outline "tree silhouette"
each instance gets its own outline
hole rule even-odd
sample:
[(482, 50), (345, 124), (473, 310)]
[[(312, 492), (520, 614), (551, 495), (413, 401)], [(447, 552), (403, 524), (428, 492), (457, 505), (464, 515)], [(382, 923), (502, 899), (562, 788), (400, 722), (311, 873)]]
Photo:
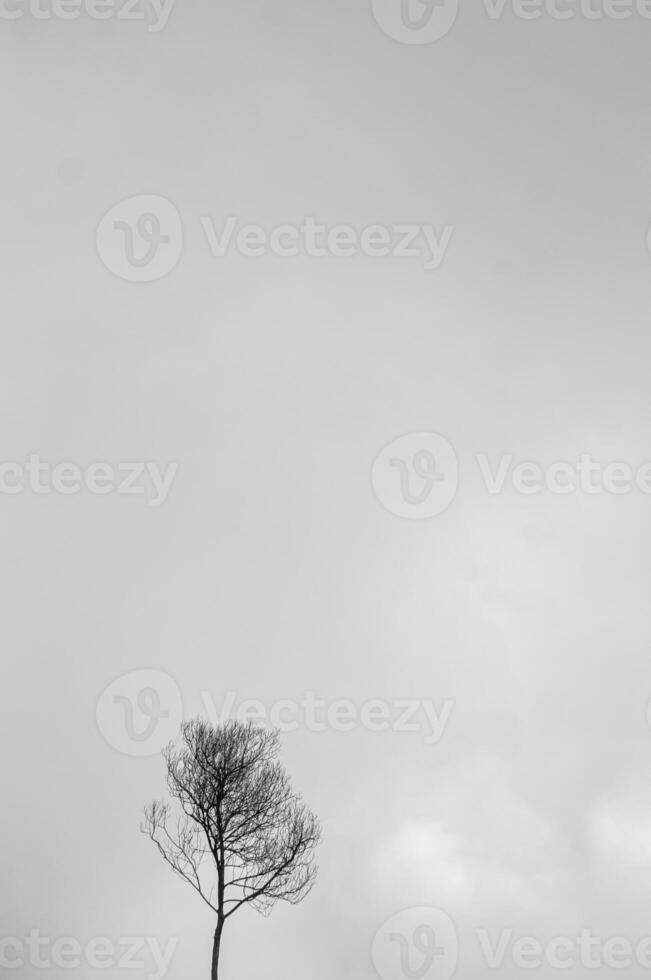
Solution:
[(278, 899), (296, 904), (310, 891), (317, 873), (312, 854), (321, 837), (320, 823), (292, 788), (287, 772), (277, 758), (279, 743), (278, 732), (235, 721), (214, 726), (199, 718), (183, 723), (178, 743), (172, 743), (162, 752), (167, 766), (167, 785), (175, 806), (156, 801), (146, 808), (143, 830), (154, 842), (171, 868), (194, 888), (216, 915), (210, 980), (217, 980), (222, 934), (226, 920), (247, 903), (266, 915)]

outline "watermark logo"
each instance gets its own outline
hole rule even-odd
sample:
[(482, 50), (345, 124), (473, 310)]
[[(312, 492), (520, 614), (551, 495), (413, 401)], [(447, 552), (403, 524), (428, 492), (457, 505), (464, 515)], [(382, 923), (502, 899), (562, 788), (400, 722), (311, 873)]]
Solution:
[[(557, 22), (570, 22), (581, 19), (589, 22), (624, 21), (634, 17), (647, 21), (651, 19), (651, 0), (482, 0), (479, 7), (490, 22), (500, 22), (508, 15), (524, 21), (536, 21), (546, 19)], [(381, 28), (390, 37), (404, 44), (429, 44), (442, 38), (453, 28), (458, 15), (458, 0), (371, 0), (374, 17)]]
[[(576, 932), (546, 936), (518, 933), (510, 925), (491, 929), (476, 925), (464, 940), (464, 951), (490, 971), (498, 971), (509, 976), (517, 973), (545, 970), (596, 970), (651, 969), (651, 937), (645, 935), (636, 939), (620, 935), (602, 936), (587, 925)], [(375, 935), (372, 945), (372, 960), (380, 980), (450, 980), (457, 968), (460, 950), (456, 926), (448, 914), (440, 909), (423, 907), (409, 909), (395, 915), (382, 925)]]
[(107, 743), (125, 755), (144, 757), (155, 755), (177, 735), (183, 718), (183, 704), (179, 686), (171, 676), (161, 671), (152, 669), (140, 669), (125, 674), (113, 681), (101, 694), (96, 707), (97, 726)]
[[(512, 453), (505, 453), (493, 458), (485, 453), (476, 453), (473, 457), (480, 486), (490, 497), (509, 492), (524, 496), (549, 494), (558, 498), (579, 495), (587, 497), (629, 496), (637, 493), (651, 497), (651, 460), (647, 459), (634, 464), (623, 460), (601, 461), (586, 451), (574, 458), (542, 464), (532, 460), (520, 460)], [(409, 434), (394, 440), (380, 452), (373, 463), (371, 481), (376, 496), (387, 510), (399, 517), (415, 520), (428, 519), (445, 511), (455, 498), (459, 484), (459, 466), (454, 448), (448, 440), (439, 434), (422, 432)]]
[(126, 199), (111, 208), (100, 221), (96, 235), (97, 252), (104, 265), (115, 275), (127, 281), (144, 283), (158, 280), (169, 274), (179, 262), (183, 247), (183, 227), (180, 214), (173, 203), (161, 196), (146, 194)]
[(456, 496), (459, 480), (459, 469), (456, 453), (450, 442), (440, 434), (428, 432), (406, 434), (393, 441), (382, 450), (375, 460), (372, 470), (372, 486), (379, 501), (388, 511), (399, 517), (414, 520), (428, 519), (440, 514), (448, 508)]
[(371, 0), (374, 17), (386, 35), (403, 44), (429, 44), (439, 40), (450, 32), (457, 19), (459, 4), (458, 0)]
[(459, 945), (456, 927), (449, 915), (441, 909), (430, 907), (415, 907), (401, 912), (388, 919), (377, 932), (373, 940), (371, 951), (373, 965), (381, 980), (450, 980), (456, 971), (459, 953)]
[[(331, 225), (317, 221), (314, 215), (306, 215), (298, 224), (282, 223), (268, 229), (257, 223), (244, 223), (237, 215), (229, 215), (220, 224), (208, 215), (201, 215), (200, 222), (204, 240), (215, 260), (235, 254), (243, 258), (260, 260), (272, 256), (286, 260), (299, 258), (352, 260), (361, 257), (376, 259), (405, 259), (419, 262), (424, 271), (431, 272), (439, 270), (449, 251), (455, 232), (454, 225), (446, 224), (438, 228), (431, 224), (372, 224), (361, 227), (346, 223)], [(183, 247), (183, 221), (173, 202), (157, 195), (139, 195), (121, 202), (110, 209), (100, 221), (96, 237), (97, 251), (106, 268), (121, 278), (133, 282), (152, 282), (170, 273), (180, 261)]]

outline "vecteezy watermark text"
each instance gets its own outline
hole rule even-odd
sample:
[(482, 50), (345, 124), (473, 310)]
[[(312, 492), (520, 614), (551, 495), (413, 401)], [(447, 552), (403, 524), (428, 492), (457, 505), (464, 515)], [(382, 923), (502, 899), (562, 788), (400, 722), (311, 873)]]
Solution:
[[(384, 447), (376, 457), (371, 470), (371, 482), (376, 496), (385, 509), (397, 516), (412, 520), (425, 520), (442, 513), (454, 501), (459, 487), (460, 471), (455, 449), (443, 435), (430, 432), (416, 432), (399, 437)], [(651, 460), (645, 460), (635, 465), (621, 460), (602, 461), (585, 452), (575, 458), (543, 464), (529, 460), (518, 460), (513, 453), (504, 453), (493, 458), (483, 452), (474, 455), (477, 473), (486, 492), (493, 497), (508, 490), (526, 496), (546, 494), (563, 497), (572, 495), (597, 496), (624, 496), (635, 493), (651, 496)]]
[(424, 270), (437, 270), (443, 262), (454, 232), (453, 226), (445, 226), (440, 235), (432, 225), (404, 224), (390, 226), (375, 224), (359, 229), (349, 224), (326, 225), (318, 222), (314, 216), (308, 215), (299, 225), (285, 224), (279, 225), (268, 231), (259, 224), (241, 224), (236, 216), (229, 216), (219, 232), (210, 216), (202, 216), (201, 223), (213, 256), (223, 258), (231, 248), (244, 257), (259, 258), (269, 253), (282, 258), (295, 258), (302, 254), (312, 258), (351, 258), (361, 254), (371, 258), (421, 258)]
[(636, 942), (621, 936), (602, 937), (594, 934), (589, 926), (582, 928), (578, 934), (573, 936), (555, 936), (545, 941), (533, 935), (515, 936), (513, 928), (507, 927), (501, 929), (494, 939), (486, 928), (475, 930), (483, 958), (488, 968), (494, 970), (503, 969), (508, 964), (520, 969), (535, 970), (545, 966), (562, 970), (580, 967), (587, 969), (621, 969), (630, 968), (636, 963), (641, 967), (651, 970), (651, 937), (644, 937)]
[(76, 970), (83, 966), (95, 970), (119, 969), (144, 971), (143, 975), (151, 980), (163, 980), (169, 970), (179, 939), (170, 939), (163, 948), (157, 939), (141, 937), (120, 937), (116, 942), (106, 937), (96, 937), (83, 944), (75, 937), (60, 937), (55, 939), (42, 935), (38, 929), (32, 929), (26, 937), (0, 937), (0, 967), (7, 970), (17, 970), (29, 965), (37, 970)]
[(544, 16), (557, 21), (563, 21), (581, 18), (590, 21), (612, 20), (616, 21), (625, 20), (636, 14), (645, 19), (651, 19), (651, 0), (483, 0), (483, 4), (490, 20), (500, 20), (509, 7), (517, 18), (528, 20), (536, 20)]
[(502, 455), (493, 465), (486, 454), (477, 454), (476, 461), (486, 489), (492, 496), (501, 493), (508, 480), (516, 492), (527, 496), (544, 492), (562, 496), (579, 493), (590, 495), (610, 494), (615, 495), (627, 495), (635, 489), (644, 494), (651, 495), (651, 461), (643, 462), (637, 468), (623, 461), (603, 462), (596, 460), (588, 453), (584, 453), (575, 461), (559, 461), (543, 466), (536, 462), (528, 461), (517, 462), (512, 453)]
[(55, 494), (70, 496), (78, 494), (84, 490), (94, 495), (137, 495), (146, 497), (147, 507), (157, 508), (165, 504), (178, 469), (178, 463), (170, 463), (163, 467), (158, 463), (150, 461), (110, 463), (106, 462), (93, 462), (84, 468), (74, 462), (64, 461), (53, 464), (40, 458), (39, 454), (31, 454), (26, 461), (0, 461), (0, 495), (13, 496), (27, 492), (40, 496)]
[(443, 736), (455, 704), (451, 699), (444, 700), (439, 707), (430, 699), (369, 699), (359, 705), (351, 699), (341, 698), (328, 701), (312, 691), (306, 691), (301, 699), (280, 699), (268, 704), (258, 699), (239, 700), (236, 691), (228, 691), (218, 709), (210, 692), (204, 691), (201, 695), (202, 704), (211, 723), (216, 725), (232, 719), (244, 722), (267, 724), (283, 733), (290, 733), (301, 729), (319, 733), (330, 731), (345, 733), (360, 729), (373, 733), (393, 732), (402, 733), (422, 733), (425, 745), (437, 744)]
[[(636, 940), (623, 936), (601, 936), (589, 927), (583, 927), (575, 933), (544, 938), (531, 934), (517, 934), (511, 926), (495, 929), (480, 927), (464, 934), (464, 958), (469, 954), (475, 962), (478, 958), (488, 970), (505, 972), (511, 977), (513, 971), (560, 970), (617, 970), (641, 968), (651, 971), (651, 937), (644, 936)], [(415, 976), (427, 980), (450, 980), (456, 973), (462, 951), (456, 925), (449, 915), (438, 907), (414, 907), (395, 914), (378, 929), (372, 941), (371, 955), (375, 969), (381, 980), (406, 980)]]
[(175, 0), (0, 0), (0, 19), (15, 21), (27, 16), (40, 21), (55, 19), (69, 21), (76, 20), (83, 15), (95, 20), (107, 20), (114, 19), (120, 22), (148, 22), (147, 30), (151, 33), (158, 33), (164, 29), (172, 12)]
[[(299, 699), (283, 698), (266, 702), (255, 698), (241, 699), (234, 690), (228, 691), (218, 704), (210, 691), (200, 691), (200, 701), (204, 712), (211, 724), (218, 725), (231, 720), (271, 726), (283, 733), (292, 733), (300, 730), (321, 733), (329, 731), (346, 733), (361, 729), (373, 733), (391, 732), (421, 734), (426, 745), (438, 744), (450, 723), (454, 705), (452, 698), (437, 703), (430, 699), (392, 699), (372, 698), (359, 703), (347, 698), (326, 699), (308, 690)], [(168, 674), (158, 669), (144, 668), (126, 673), (112, 681), (101, 693), (96, 704), (96, 724), (107, 743), (125, 755), (147, 757), (157, 754), (165, 745), (176, 737), (184, 717), (183, 698), (178, 683)]]
[[(590, 21), (624, 21), (635, 15), (647, 21), (651, 19), (651, 0), (485, 0), (475, 5), (493, 22), (501, 21), (507, 13), (521, 20), (536, 21), (545, 18), (559, 22), (573, 21), (579, 19)], [(439, 40), (449, 34), (456, 22), (459, 11), (459, 0), (371, 0), (372, 11), (377, 22), (386, 35), (401, 43), (411, 45), (426, 45)]]
[[(374, 259), (396, 259), (419, 260), (426, 272), (439, 269), (447, 254), (454, 234), (454, 227), (446, 224), (439, 233), (432, 224), (375, 224), (359, 227), (349, 224), (325, 225), (311, 215), (306, 216), (297, 224), (283, 223), (268, 229), (257, 223), (245, 223), (232, 214), (219, 222), (204, 214), (199, 221), (212, 257), (220, 260), (234, 252), (243, 258), (260, 259), (271, 255), (288, 261), (299, 257), (347, 259), (363, 256)], [(181, 215), (173, 203), (160, 195), (142, 194), (121, 201), (109, 209), (100, 220), (96, 232), (96, 252), (106, 268), (125, 281), (144, 283), (156, 281), (168, 275), (180, 261), (184, 245), (184, 229)]]

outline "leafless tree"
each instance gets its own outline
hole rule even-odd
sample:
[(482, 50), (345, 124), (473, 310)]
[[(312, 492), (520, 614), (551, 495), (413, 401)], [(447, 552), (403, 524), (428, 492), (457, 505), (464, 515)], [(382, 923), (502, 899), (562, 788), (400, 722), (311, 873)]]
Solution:
[(216, 916), (210, 980), (217, 980), (223, 927), (231, 915), (247, 903), (266, 915), (278, 899), (297, 904), (310, 890), (317, 874), (312, 854), (321, 837), (320, 823), (293, 790), (285, 769), (277, 759), (279, 743), (278, 732), (235, 721), (215, 726), (199, 718), (183, 723), (178, 743), (172, 743), (162, 752), (166, 763), (168, 789), (175, 806), (156, 801), (146, 808), (143, 830), (156, 844), (160, 852), (172, 869), (195, 889)]

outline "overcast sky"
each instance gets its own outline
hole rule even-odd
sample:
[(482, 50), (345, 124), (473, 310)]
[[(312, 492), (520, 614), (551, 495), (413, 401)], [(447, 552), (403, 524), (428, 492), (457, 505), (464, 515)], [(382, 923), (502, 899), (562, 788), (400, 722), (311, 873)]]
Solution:
[[(637, 940), (651, 934), (651, 735), (648, 728), (651, 495), (640, 490), (524, 493), (508, 474), (500, 492), (490, 493), (476, 457), (548, 466), (585, 458), (637, 468), (650, 460), (649, 422), (651, 151), (651, 22), (635, 10), (629, 20), (517, 16), (509, 3), (500, 19), (468, 0), (443, 37), (421, 45), (415, 28), (398, 30), (398, 0), (299, 0), (178, 0), (160, 31), (149, 5), (146, 20), (38, 19), (25, 1), (17, 20), (0, 19), (0, 68), (3, 129), (1, 443), (7, 485), (15, 486), (27, 457), (79, 467), (148, 463), (171, 478), (164, 498), (113, 491), (1, 493), (4, 680), (0, 692), (3, 761), (1, 937), (147, 937), (178, 940), (170, 980), (209, 976), (211, 914), (139, 834), (142, 806), (165, 791), (157, 744), (145, 755), (120, 732), (126, 705), (101, 694), (116, 678), (147, 667), (163, 673), (160, 709), (193, 715), (226, 698), (300, 701), (308, 690), (329, 703), (413, 699), (451, 708), (437, 741), (413, 731), (315, 730), (297, 708), (298, 729), (282, 734), (283, 761), (325, 828), (317, 887), (299, 907), (278, 907), (268, 921), (246, 910), (233, 919), (223, 939), (225, 980), (373, 980), (372, 940), (384, 921), (410, 907), (437, 907), (453, 920), (459, 935), (459, 977), (486, 977), (477, 929), (548, 939), (582, 931)], [(383, 228), (394, 243), (402, 226), (433, 229), (443, 251), (435, 268), (423, 256), (311, 254), (300, 230), (309, 216), (326, 227)], [(142, 194), (160, 197), (161, 276), (139, 283), (120, 273), (120, 229), (103, 217), (119, 202)], [(207, 225), (220, 237), (228, 216), (267, 230), (290, 225), (299, 255), (211, 253)], [(445, 443), (459, 470), (428, 487), (441, 509), (396, 497), (401, 474), (417, 494), (419, 439), (426, 468)], [(50, 978), (152, 978), (151, 966), (127, 973), (115, 964), (104, 970), (50, 968)], [(411, 433), (443, 436), (429, 455), (427, 436), (380, 451)], [(114, 706), (114, 735), (100, 719), (108, 699)], [(507, 952), (500, 975), (525, 975)], [(638, 980), (650, 971), (639, 964), (617, 973)], [(384, 980), (407, 980), (397, 960)], [(135, 222), (137, 204), (116, 215)], [(434, 964), (425, 977), (449, 980)], [(36, 976), (28, 963), (10, 975)]]

